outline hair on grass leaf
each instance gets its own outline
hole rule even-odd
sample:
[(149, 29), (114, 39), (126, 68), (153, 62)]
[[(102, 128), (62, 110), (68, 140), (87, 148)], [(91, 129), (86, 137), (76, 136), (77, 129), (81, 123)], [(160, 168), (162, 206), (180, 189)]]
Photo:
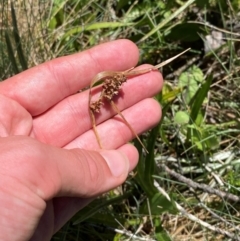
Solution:
[[(119, 91), (123, 83), (127, 81), (128, 77), (130, 77), (144, 74), (152, 71), (157, 70), (177, 58), (181, 55), (190, 50), (189, 48), (177, 55), (155, 66), (146, 69), (138, 70), (134, 70), (134, 67), (125, 71), (120, 72), (118, 71), (104, 71), (97, 74), (92, 80), (90, 84), (89, 91), (89, 103), (88, 101), (89, 108), (89, 112), (92, 125), (96, 138), (100, 148), (103, 148), (96, 126), (95, 114), (100, 112), (101, 107), (104, 102), (102, 101), (106, 100), (110, 103), (115, 112), (120, 115), (124, 122), (128, 127), (140, 143), (144, 150), (148, 153), (147, 149), (142, 142), (137, 134), (131, 126), (113, 101), (113, 97), (119, 94)], [(99, 97), (96, 101), (92, 101), (92, 89), (95, 83), (102, 82), (102, 89)]]

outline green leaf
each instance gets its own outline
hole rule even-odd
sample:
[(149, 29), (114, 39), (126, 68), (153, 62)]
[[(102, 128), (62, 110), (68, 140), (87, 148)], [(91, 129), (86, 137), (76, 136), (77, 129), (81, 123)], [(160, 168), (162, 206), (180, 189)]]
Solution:
[(133, 25), (135, 23), (129, 23), (111, 22), (97, 22), (99, 23), (95, 23), (82, 27), (75, 27), (66, 32), (63, 36), (63, 40), (64, 39), (75, 34), (78, 34), (84, 31), (99, 30), (97, 29), (113, 28), (124, 27)]
[(117, 2), (117, 10), (123, 9), (125, 6), (130, 4), (128, 0), (120, 0), (118, 1)]
[(204, 111), (203, 111), (200, 109), (197, 115), (197, 118), (195, 120), (195, 125), (199, 127), (201, 126), (204, 120)]
[(132, 191), (129, 191), (123, 194), (124, 195), (119, 196), (106, 200), (102, 199), (102, 201), (97, 200), (89, 205), (87, 206), (78, 213), (77, 216), (79, 217), (74, 223), (74, 225), (76, 225), (82, 222), (91, 217), (97, 213), (103, 208), (109, 205), (111, 205), (119, 202), (129, 197), (132, 193)]
[[(136, 180), (148, 197), (152, 197), (157, 191), (153, 183), (153, 176), (155, 169), (155, 165), (154, 152), (155, 142), (159, 132), (159, 124), (158, 126), (152, 129), (148, 138), (147, 143), (147, 149), (149, 152), (146, 156), (145, 158), (141, 152), (140, 153), (140, 159), (136, 169), (137, 173), (135, 177)], [(140, 146), (137, 150), (142, 149)], [(137, 142), (135, 145), (138, 146)]]
[(210, 132), (211, 131), (205, 130), (203, 130), (202, 133), (200, 141), (196, 142), (195, 144), (197, 145), (198, 149), (202, 150), (203, 151), (209, 150), (213, 150), (219, 147), (219, 140), (215, 134)]
[(162, 91), (162, 100), (161, 98), (162, 103), (168, 103), (174, 100), (183, 90), (183, 88), (175, 88), (170, 90), (165, 84)]
[(161, 222), (159, 218), (155, 218), (154, 221), (155, 233), (155, 237), (156, 237), (158, 241), (170, 241), (172, 240), (168, 234), (163, 227), (162, 228)]
[(169, 212), (173, 214), (179, 213), (173, 201), (170, 201), (164, 196), (158, 192), (150, 198), (145, 201), (143, 205), (140, 209), (140, 213), (148, 215), (150, 214), (153, 215), (159, 215), (165, 212)]
[(200, 38), (199, 34), (203, 33), (203, 31), (200, 25), (195, 23), (182, 23), (176, 25), (170, 29), (170, 33), (166, 36), (172, 41), (178, 41), (191, 42), (199, 40)]
[[(135, 177), (135, 179), (143, 190), (146, 193), (147, 197), (151, 199), (158, 191), (154, 185), (154, 181), (153, 176), (155, 173), (155, 165), (156, 165), (154, 157), (155, 157), (154, 153), (156, 140), (158, 137), (160, 128), (167, 111), (170, 107), (170, 103), (167, 103), (162, 109), (162, 118), (158, 125), (154, 128), (151, 131), (148, 138), (147, 139), (147, 149), (149, 153), (145, 156), (142, 153), (142, 148), (138, 141), (135, 142), (135, 146), (138, 148), (140, 158), (136, 169), (137, 174)], [(161, 102), (162, 98), (162, 94), (160, 93), (157, 97), (158, 101)]]
[(204, 80), (204, 76), (201, 70), (201, 69), (196, 66), (191, 67), (188, 71), (184, 72), (180, 75), (178, 85), (180, 88), (184, 88), (185, 86), (184, 96), (186, 103), (189, 103), (190, 101), (196, 93), (199, 87), (199, 84)]
[(12, 45), (8, 32), (6, 30), (5, 35), (5, 39), (7, 46), (8, 55), (13, 68), (14, 73), (17, 74), (20, 72), (18, 68), (16, 59), (14, 53)]
[(119, 225), (116, 221), (117, 219), (119, 223), (124, 223), (126, 221), (124, 217), (123, 217), (124, 215), (119, 214), (121, 213), (116, 213), (115, 212), (114, 217), (111, 212), (107, 212), (99, 211), (100, 212), (96, 213), (87, 220), (89, 222), (93, 223), (104, 224), (106, 226), (116, 227), (116, 229)]
[[(50, 19), (49, 17), (47, 25), (53, 29), (54, 29), (55, 25), (53, 25), (57, 23), (56, 15), (63, 10), (65, 5), (67, 4), (68, 0), (55, 0), (53, 6), (50, 16)], [(60, 15), (62, 15), (61, 13)]]
[(208, 76), (205, 82), (203, 83), (194, 96), (194, 98), (192, 98), (190, 104), (191, 112), (190, 117), (191, 121), (195, 122), (201, 109), (202, 103), (203, 105), (204, 100), (207, 96), (207, 94), (210, 88), (212, 81), (212, 76)]
[(206, 10), (209, 6), (210, 8), (210, 0), (196, 0), (196, 3), (198, 7), (202, 8), (206, 8)]
[(187, 124), (189, 121), (189, 114), (187, 112), (183, 111), (179, 111), (175, 114), (174, 118), (174, 122), (177, 124), (183, 125), (181, 124)]

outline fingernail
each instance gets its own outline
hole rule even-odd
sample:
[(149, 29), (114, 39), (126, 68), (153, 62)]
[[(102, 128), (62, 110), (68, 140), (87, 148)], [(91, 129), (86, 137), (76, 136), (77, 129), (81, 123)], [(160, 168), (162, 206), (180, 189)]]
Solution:
[(129, 170), (129, 161), (125, 155), (119, 151), (111, 150), (110, 151), (104, 150), (105, 151), (101, 151), (100, 153), (106, 161), (108, 165), (111, 172), (112, 172), (113, 176), (118, 177), (124, 174), (127, 175)]

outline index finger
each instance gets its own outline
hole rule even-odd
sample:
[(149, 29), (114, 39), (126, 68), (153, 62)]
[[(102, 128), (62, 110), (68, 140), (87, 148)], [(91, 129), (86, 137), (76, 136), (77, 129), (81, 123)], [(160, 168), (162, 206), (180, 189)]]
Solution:
[(138, 49), (135, 44), (128, 40), (118, 40), (102, 44), (85, 51), (73, 55), (62, 57), (49, 61), (19, 74), (5, 81), (0, 84), (0, 93), (17, 101), (34, 116), (42, 113), (66, 97), (75, 93), (81, 89), (89, 85), (92, 78), (98, 73), (105, 70), (124, 70), (136, 65), (138, 61)]

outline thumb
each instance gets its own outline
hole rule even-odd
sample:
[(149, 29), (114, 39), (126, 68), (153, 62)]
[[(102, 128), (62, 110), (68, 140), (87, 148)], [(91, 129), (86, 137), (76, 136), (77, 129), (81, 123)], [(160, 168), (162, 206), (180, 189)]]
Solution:
[[(73, 197), (94, 197), (118, 186), (124, 182), (131, 168), (129, 168), (130, 162), (126, 156), (121, 151), (111, 150), (92, 151), (81, 149), (73, 149), (69, 150), (55, 147), (37, 141), (31, 138), (17, 137), (10, 137), (1, 141), (4, 146), (4, 150), (1, 154), (2, 163), (6, 163), (9, 177), (15, 177), (16, 184), (23, 184), (29, 187), (29, 190), (33, 190), (44, 200), (49, 200), (56, 196)], [(132, 160), (131, 155), (123, 150)], [(13, 168), (17, 166), (19, 168)], [(16, 180), (22, 180), (19, 182)]]
[(69, 196), (67, 195), (75, 195), (83, 197), (90, 197), (101, 194), (110, 190), (120, 185), (124, 182), (127, 177), (129, 170), (129, 160), (124, 154), (119, 151), (113, 150), (102, 150), (98, 152), (94, 151), (91, 151), (75, 149), (71, 150), (72, 158), (70, 162), (68, 161), (65, 163), (59, 163), (61, 172), (60, 173), (60, 178), (62, 181), (61, 193), (57, 195)]
[[(108, 191), (118, 186), (124, 182), (127, 177), (129, 170), (129, 160), (122, 152), (114, 150), (91, 151), (80, 149), (75, 149), (69, 150), (57, 148), (52, 151), (45, 151), (45, 159), (48, 171), (41, 175), (37, 180), (43, 189), (41, 193), (44, 194), (43, 199), (48, 200), (55, 196), (82, 197), (86, 198), (93, 197)], [(51, 155), (47, 157), (47, 159), (46, 155)]]
[(113, 150), (103, 150), (99, 152), (106, 162), (113, 176), (118, 177), (127, 175), (129, 170), (129, 162), (127, 158), (124, 154), (119, 151)]

